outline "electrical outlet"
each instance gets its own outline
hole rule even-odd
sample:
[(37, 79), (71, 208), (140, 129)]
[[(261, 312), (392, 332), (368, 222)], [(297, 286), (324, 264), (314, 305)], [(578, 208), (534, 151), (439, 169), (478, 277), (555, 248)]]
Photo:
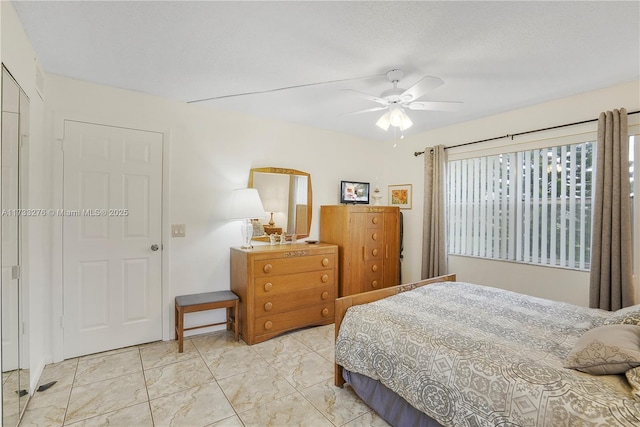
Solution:
[(186, 225), (184, 224), (173, 224), (171, 227), (171, 231), (172, 237), (185, 237), (186, 235)]

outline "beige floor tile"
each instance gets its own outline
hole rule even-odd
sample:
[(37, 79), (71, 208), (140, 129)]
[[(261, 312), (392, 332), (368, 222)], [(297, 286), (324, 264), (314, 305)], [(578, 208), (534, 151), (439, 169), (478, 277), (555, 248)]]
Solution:
[(71, 424), (68, 423), (64, 426), (83, 427), (103, 426), (142, 427), (153, 427), (154, 424), (149, 407), (149, 404), (145, 402), (118, 410), (105, 414), (90, 418)]
[(74, 382), (74, 386), (88, 384), (125, 375), (127, 375), (142, 371), (142, 364), (140, 358), (140, 353), (136, 348), (129, 351), (112, 353), (86, 358), (81, 358), (78, 363), (77, 369)]
[(150, 401), (155, 427), (167, 426), (178, 427), (182, 426), (189, 427), (205, 426), (235, 415), (236, 414), (217, 383), (209, 381), (209, 383)]
[(50, 390), (54, 388), (59, 388), (64, 385), (71, 386), (75, 376), (79, 359), (77, 358), (73, 358), (57, 363), (46, 365), (42, 373), (38, 382), (38, 385), (42, 385), (56, 380), (56, 384), (51, 387)]
[(156, 343), (145, 345), (140, 347), (140, 354), (144, 369), (148, 369), (158, 367), (185, 360), (199, 357), (200, 355), (193, 343), (189, 340), (185, 340), (183, 344), (183, 353), (178, 352), (178, 341), (169, 341)]
[(211, 373), (202, 358), (193, 358), (156, 368), (148, 369), (144, 371), (148, 393), (151, 400), (208, 383), (214, 380)]
[(315, 351), (325, 348), (334, 346), (335, 341), (334, 334), (335, 329), (333, 324), (329, 325), (319, 326), (308, 328), (298, 331), (293, 332), (291, 335), (311, 349)]
[(315, 352), (331, 363), (335, 363), (335, 350), (334, 346), (333, 346), (318, 350)]
[(280, 361), (286, 361), (301, 355), (310, 353), (312, 350), (291, 335), (283, 335), (261, 343), (251, 346), (254, 350), (266, 360), (270, 364)]
[(192, 336), (188, 338), (196, 347), (200, 352), (204, 352), (223, 347), (229, 347), (248, 346), (243, 340), (235, 341), (234, 332), (224, 330), (211, 333)]
[(206, 427), (244, 427), (244, 426), (240, 419), (237, 415), (234, 415), (234, 416), (221, 420), (209, 425), (209, 426)]
[(75, 386), (72, 389), (68, 408), (65, 423), (70, 423), (105, 414), (130, 406), (148, 401), (148, 397), (142, 372), (132, 374), (85, 385)]
[(138, 346), (128, 346), (130, 347), (125, 347), (97, 353), (95, 353), (79, 357), (80, 360), (93, 358), (96, 357), (101, 357), (113, 355), (115, 354), (138, 350)]
[(272, 364), (273, 368), (298, 390), (305, 388), (310, 386), (333, 378), (334, 372), (334, 365), (314, 352), (311, 352), (285, 360), (280, 360)]
[(252, 370), (254, 371), (264, 369), (268, 367), (268, 363), (249, 346), (241, 347), (224, 347), (220, 349), (211, 350), (202, 354), (203, 357), (214, 377), (218, 380), (247, 372)]
[(52, 426), (62, 426), (69, 401), (71, 386), (63, 386), (57, 389), (53, 387), (43, 392), (37, 392), (33, 395), (23, 416), (22, 424), (26, 426)]
[(250, 410), (261, 404), (271, 402), (279, 398), (290, 395), (297, 392), (294, 388), (271, 367), (258, 371), (252, 371), (217, 381), (227, 398), (231, 403), (236, 412), (240, 412)]
[(370, 411), (370, 409), (355, 393), (351, 387), (347, 386), (342, 388), (336, 387), (332, 379), (325, 382), (314, 385), (305, 389), (301, 390), (302, 395), (327, 418), (335, 425), (340, 426)]
[(367, 413), (344, 425), (344, 427), (390, 427), (390, 425), (382, 418), (373, 411)]
[(317, 410), (303, 397), (298, 393), (267, 403), (262, 404), (251, 410), (239, 413), (239, 417), (245, 426), (250, 427), (254, 426), (259, 427), (300, 426), (305, 427), (309, 426), (320, 427), (324, 426), (333, 427), (333, 424)]

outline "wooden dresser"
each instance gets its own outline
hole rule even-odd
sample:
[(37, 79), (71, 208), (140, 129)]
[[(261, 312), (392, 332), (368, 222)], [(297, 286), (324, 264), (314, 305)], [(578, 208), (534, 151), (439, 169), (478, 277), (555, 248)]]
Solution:
[(400, 264), (400, 212), (398, 207), (358, 205), (331, 205), (321, 206), (320, 219), (320, 239), (324, 242), (336, 244), (340, 247), (339, 270), (339, 297), (382, 288), (399, 284)]
[(338, 246), (331, 244), (314, 244), (300, 243), (296, 244), (256, 246), (252, 249), (231, 248), (231, 290), (240, 297), (240, 312), (241, 334), (245, 342), (250, 345), (264, 341), (290, 330), (313, 325), (326, 325), (334, 322), (334, 305), (337, 294), (338, 276)]

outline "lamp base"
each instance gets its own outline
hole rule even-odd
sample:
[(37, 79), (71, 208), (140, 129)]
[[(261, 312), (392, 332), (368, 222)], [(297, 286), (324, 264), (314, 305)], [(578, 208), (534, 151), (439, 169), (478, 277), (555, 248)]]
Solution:
[(241, 227), (241, 231), (243, 243), (241, 247), (243, 249), (252, 249), (251, 241), (253, 236), (253, 225), (249, 219), (244, 219)]

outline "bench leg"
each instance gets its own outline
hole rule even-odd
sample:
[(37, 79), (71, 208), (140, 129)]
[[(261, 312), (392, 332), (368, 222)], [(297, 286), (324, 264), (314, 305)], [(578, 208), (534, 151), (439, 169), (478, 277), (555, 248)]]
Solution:
[(234, 326), (235, 340), (239, 342), (239, 301), (235, 299), (234, 312)]
[(183, 308), (178, 306), (176, 309), (176, 322), (177, 324), (176, 331), (178, 343), (178, 349), (179, 353), (183, 353), (184, 331), (184, 313)]

